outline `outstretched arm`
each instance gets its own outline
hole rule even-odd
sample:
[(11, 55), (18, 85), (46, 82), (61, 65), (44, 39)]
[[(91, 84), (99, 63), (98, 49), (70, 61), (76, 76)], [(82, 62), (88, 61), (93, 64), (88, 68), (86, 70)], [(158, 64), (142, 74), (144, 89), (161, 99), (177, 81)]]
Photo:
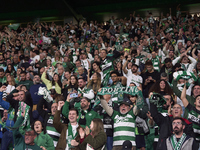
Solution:
[(186, 97), (186, 86), (185, 84), (181, 94), (181, 99), (183, 103), (184, 107), (187, 107), (189, 103)]

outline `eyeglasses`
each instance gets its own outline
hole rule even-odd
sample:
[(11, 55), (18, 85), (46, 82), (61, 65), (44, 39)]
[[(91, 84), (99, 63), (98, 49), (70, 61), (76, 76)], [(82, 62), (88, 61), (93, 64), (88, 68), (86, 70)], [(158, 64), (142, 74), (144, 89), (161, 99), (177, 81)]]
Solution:
[(172, 125), (181, 125), (183, 123), (179, 122), (172, 122)]

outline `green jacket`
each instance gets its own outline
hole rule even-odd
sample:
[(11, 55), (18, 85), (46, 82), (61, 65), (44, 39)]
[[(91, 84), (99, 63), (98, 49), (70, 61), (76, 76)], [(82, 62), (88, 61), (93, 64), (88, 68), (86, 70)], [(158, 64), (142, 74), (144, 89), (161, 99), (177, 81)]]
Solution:
[(39, 146), (43, 146), (44, 147), (48, 150), (55, 150), (53, 140), (48, 134), (44, 134), (43, 130), (34, 140), (34, 144), (35, 143)]
[[(33, 150), (42, 150), (40, 147), (35, 144), (33, 145), (29, 145), (25, 144), (24, 139), (24, 137), (22, 135), (21, 133), (20, 135), (19, 128), (15, 128), (17, 129), (13, 130), (13, 135), (15, 146), (15, 150), (26, 150), (24, 149)], [(22, 125), (22, 123), (24, 119), (24, 117), (20, 117), (15, 123), (15, 126), (14, 124), (13, 128), (18, 127), (21, 123)]]
[[(87, 110), (83, 112), (85, 112), (85, 116), (82, 115), (82, 113), (80, 113), (84, 110), (78, 109), (79, 115), (79, 117), (77, 121), (78, 121), (80, 125), (84, 127), (86, 126), (90, 127), (89, 126), (91, 122), (94, 118), (100, 118), (99, 114), (93, 110), (91, 110), (90, 108)], [(62, 110), (62, 114), (67, 118), (68, 118), (69, 108), (69, 102), (66, 101), (64, 105)], [(87, 124), (81, 124), (83, 123), (79, 122), (80, 118), (84, 118), (85, 117), (86, 123)]]
[(17, 85), (17, 86), (20, 85), (25, 85), (27, 88), (28, 91), (33, 84), (33, 82), (29, 80), (24, 80), (26, 81), (20, 81)]
[(101, 150), (102, 148), (105, 149), (105, 146), (107, 139), (106, 133), (102, 131), (100, 131), (95, 137), (91, 137), (93, 136), (89, 134), (79, 146), (81, 150), (85, 150), (87, 145), (87, 144), (91, 145), (92, 148), (96, 150)]

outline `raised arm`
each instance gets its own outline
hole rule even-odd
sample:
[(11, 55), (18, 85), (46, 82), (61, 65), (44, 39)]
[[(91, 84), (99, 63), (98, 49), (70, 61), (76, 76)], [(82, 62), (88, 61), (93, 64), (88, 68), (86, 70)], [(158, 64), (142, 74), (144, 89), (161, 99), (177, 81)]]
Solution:
[(65, 125), (63, 124), (62, 124), (60, 120), (61, 120), (60, 113), (61, 115), (61, 109), (64, 104), (63, 101), (59, 101), (58, 103), (58, 107), (56, 112), (54, 116), (53, 124), (56, 130), (60, 133), (61, 133)]
[(187, 107), (189, 103), (186, 97), (186, 84), (185, 84), (181, 94), (181, 99), (183, 103), (184, 107)]
[(112, 116), (113, 112), (113, 109), (110, 107), (108, 105), (106, 101), (107, 100), (101, 99), (101, 104), (104, 109), (109, 116)]

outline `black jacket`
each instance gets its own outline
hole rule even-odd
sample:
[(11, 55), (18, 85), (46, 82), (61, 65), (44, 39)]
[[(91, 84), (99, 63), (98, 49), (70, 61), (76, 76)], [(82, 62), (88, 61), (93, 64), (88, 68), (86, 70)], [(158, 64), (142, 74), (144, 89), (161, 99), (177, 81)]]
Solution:
[[(172, 135), (173, 130), (172, 127), (173, 116), (172, 115), (164, 117), (161, 113), (158, 112), (157, 108), (154, 104), (150, 103), (150, 109), (151, 115), (153, 118), (153, 119), (158, 126), (159, 126), (159, 140), (157, 146), (157, 150), (163, 150), (163, 142), (165, 142), (165, 139)], [(193, 133), (192, 123), (188, 121), (189, 120), (183, 118), (185, 122), (185, 125), (184, 134), (185, 132), (187, 136), (188, 135), (192, 137), (194, 137), (194, 131)]]

